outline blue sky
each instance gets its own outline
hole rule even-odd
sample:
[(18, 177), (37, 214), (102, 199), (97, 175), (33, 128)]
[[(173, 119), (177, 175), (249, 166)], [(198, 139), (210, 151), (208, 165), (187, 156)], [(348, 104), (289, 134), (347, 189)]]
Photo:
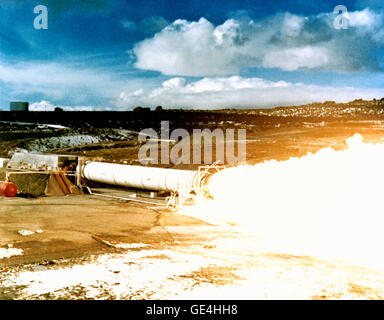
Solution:
[[(147, 0), (139, 1), (117, 0), (37, 0), (1, 0), (0, 9), (0, 108), (7, 109), (11, 100), (29, 101), (35, 109), (52, 109), (55, 105), (81, 109), (130, 109), (138, 105), (193, 108), (252, 107), (267, 107), (330, 100), (347, 101), (362, 97), (367, 99), (384, 97), (384, 20), (384, 6), (380, 0), (311, 1), (299, 0), (289, 1), (225, 0), (201, 1)], [(48, 10), (48, 30), (36, 30), (32, 24), (37, 15), (33, 11), (36, 5), (45, 5)], [(333, 24), (337, 16), (333, 12), (335, 6), (341, 4), (348, 9), (348, 29), (336, 29)]]

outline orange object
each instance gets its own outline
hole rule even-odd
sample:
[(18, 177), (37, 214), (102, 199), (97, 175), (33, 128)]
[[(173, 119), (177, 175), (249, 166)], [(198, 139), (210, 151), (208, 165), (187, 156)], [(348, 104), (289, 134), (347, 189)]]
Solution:
[(55, 176), (57, 181), (60, 186), (61, 190), (63, 191), (65, 195), (71, 194), (71, 192), (68, 186), (63, 178), (63, 175), (60, 173), (54, 173)]
[(17, 193), (17, 186), (14, 184), (9, 182), (1, 181), (0, 182), (0, 196), (7, 197), (15, 197)]

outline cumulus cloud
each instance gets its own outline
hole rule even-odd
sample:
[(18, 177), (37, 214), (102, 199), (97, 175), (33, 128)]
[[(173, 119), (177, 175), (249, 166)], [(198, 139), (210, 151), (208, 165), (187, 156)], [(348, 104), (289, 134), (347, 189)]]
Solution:
[(29, 106), (29, 110), (32, 111), (54, 111), (56, 107), (56, 106), (49, 101), (41, 100), (43, 101), (32, 103)]
[(384, 96), (384, 89), (365, 89), (348, 87), (340, 88), (312, 85), (305, 85), (301, 83), (293, 83), (282, 81), (274, 82), (259, 78), (246, 78), (238, 76), (230, 77), (204, 78), (200, 80), (189, 82), (184, 78), (178, 77), (172, 78), (162, 83), (162, 86), (153, 90), (147, 90), (141, 89), (130, 93), (122, 92), (120, 96), (120, 105), (133, 106), (141, 105), (152, 106), (161, 105), (165, 107), (172, 108), (188, 107), (191, 108), (209, 108), (213, 109), (220, 108), (250, 108), (295, 105), (332, 100), (339, 102), (347, 102), (359, 98), (367, 99), (380, 98)]
[(307, 46), (299, 48), (292, 48), (279, 50), (270, 52), (265, 55), (263, 61), (263, 67), (270, 68), (279, 68), (287, 71), (291, 71), (296, 70), (300, 68), (309, 68), (307, 69), (319, 68), (327, 66), (329, 62), (329, 52), (325, 48), (321, 47)]
[(349, 28), (345, 30), (334, 29), (333, 23), (336, 16), (332, 13), (324, 13), (308, 17), (287, 13), (279, 13), (259, 21), (254, 21), (249, 18), (242, 18), (230, 19), (217, 27), (205, 18), (195, 21), (177, 20), (152, 37), (136, 44), (133, 51), (137, 59), (135, 66), (141, 69), (158, 71), (166, 75), (195, 76), (218, 76), (238, 74), (242, 68), (253, 67), (276, 68), (289, 71), (298, 70), (320, 70), (344, 72), (365, 71), (370, 71), (379, 69), (374, 50), (384, 44), (384, 38), (376, 35), (384, 33), (383, 15), (368, 9), (349, 13)]

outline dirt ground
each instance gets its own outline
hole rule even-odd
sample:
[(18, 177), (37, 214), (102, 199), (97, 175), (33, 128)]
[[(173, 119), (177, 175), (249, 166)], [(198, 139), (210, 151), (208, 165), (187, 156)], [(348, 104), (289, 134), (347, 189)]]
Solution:
[[(264, 128), (260, 128), (259, 124), (254, 124), (246, 122), (241, 126), (247, 130), (246, 139), (247, 139), (246, 150), (246, 161), (249, 165), (272, 159), (281, 161), (287, 160), (291, 157), (299, 157), (305, 155), (309, 152), (315, 153), (322, 148), (331, 147), (337, 150), (342, 150), (346, 148), (345, 140), (357, 133), (361, 134), (365, 142), (379, 142), (384, 135), (384, 119), (379, 118), (376, 120), (345, 120), (332, 119), (324, 120), (320, 118), (313, 119), (293, 118), (288, 119), (284, 117), (275, 119)], [(97, 157), (116, 162), (125, 162), (129, 163), (137, 161), (138, 152), (141, 146), (133, 143), (122, 145), (120, 141), (115, 143), (104, 143), (93, 146), (84, 146), (79, 150), (75, 151), (71, 148), (59, 150), (60, 153), (70, 153), (92, 157)], [(174, 164), (176, 165), (169, 164), (168, 167), (184, 169), (196, 169), (199, 165)], [(230, 123), (226, 125), (216, 127), (224, 129), (233, 128)], [(213, 154), (213, 160), (215, 160), (215, 154)]]
[[(118, 201), (86, 195), (72, 195), (60, 197), (48, 197), (36, 199), (10, 198), (1, 199), (0, 219), (0, 247), (6, 247), (10, 244), (25, 251), (23, 255), (0, 260), (0, 267), (29, 263), (37, 263), (62, 258), (81, 256), (86, 254), (107, 252), (116, 249), (102, 241), (133, 243), (145, 243), (153, 245), (181, 240), (169, 234), (163, 226), (208, 225), (203, 222), (193, 218), (172, 214), (162, 207), (146, 206), (126, 201)], [(18, 232), (23, 230), (42, 231), (28, 236), (23, 236)], [(157, 232), (151, 232), (155, 227)]]

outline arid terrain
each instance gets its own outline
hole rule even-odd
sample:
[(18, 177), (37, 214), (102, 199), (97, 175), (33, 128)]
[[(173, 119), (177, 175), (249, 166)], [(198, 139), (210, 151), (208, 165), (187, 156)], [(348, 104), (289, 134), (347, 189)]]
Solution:
[[(211, 221), (192, 217), (167, 209), (162, 204), (154, 205), (87, 195), (71, 195), (60, 197), (22, 198), (0, 198), (0, 299), (294, 299), (384, 299), (384, 273), (358, 265), (311, 256), (269, 251), (257, 234), (246, 233), (231, 225), (214, 225)], [(117, 112), (38, 112), (20, 113), (0, 112), (0, 157), (9, 158), (15, 152), (33, 152), (71, 154), (92, 157), (105, 161), (128, 164), (138, 164), (137, 154), (141, 145), (138, 140), (140, 129), (153, 128), (159, 133), (161, 121), (170, 121), (170, 129), (183, 128), (190, 132), (194, 129), (247, 129), (247, 165), (274, 159), (280, 161), (316, 152), (323, 148), (331, 147), (336, 150), (344, 150), (347, 146), (345, 140), (357, 133), (361, 134), (364, 142), (382, 142), (384, 135), (384, 107), (381, 102), (356, 100), (348, 104), (337, 104), (330, 102), (300, 106), (253, 110), (188, 111), (178, 110)], [(168, 168), (191, 169), (197, 165), (171, 164)], [(2, 169), (0, 175), (3, 179), (6, 173)]]

